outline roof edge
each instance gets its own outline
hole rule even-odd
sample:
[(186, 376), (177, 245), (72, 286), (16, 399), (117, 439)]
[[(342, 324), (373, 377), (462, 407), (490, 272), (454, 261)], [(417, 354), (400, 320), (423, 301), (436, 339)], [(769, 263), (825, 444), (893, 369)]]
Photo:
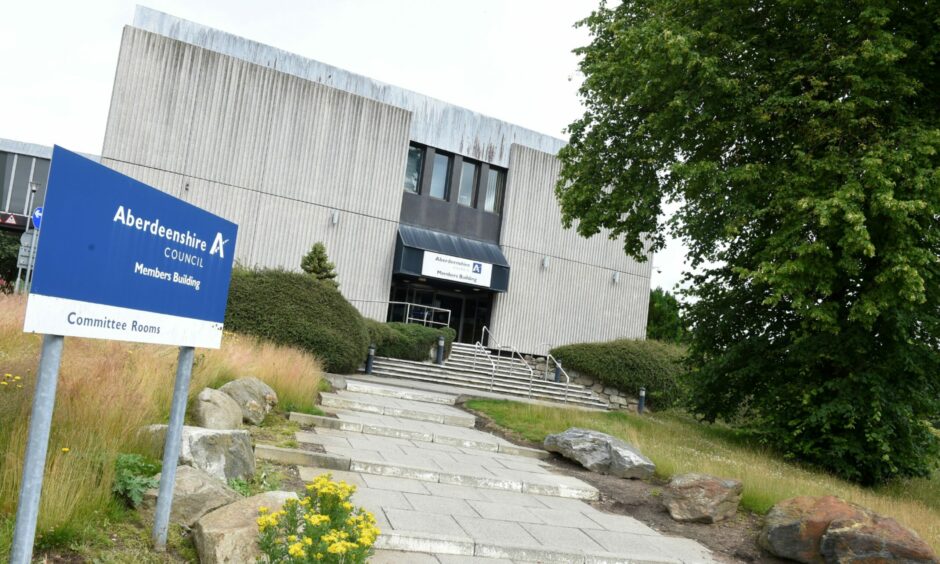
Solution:
[(386, 83), (271, 46), (168, 14), (145, 6), (137, 5), (132, 26), (137, 28), (304, 79), (413, 112), (411, 140), (502, 166), (508, 166), (510, 146), (515, 143), (555, 155), (567, 143), (563, 140), (412, 91)]

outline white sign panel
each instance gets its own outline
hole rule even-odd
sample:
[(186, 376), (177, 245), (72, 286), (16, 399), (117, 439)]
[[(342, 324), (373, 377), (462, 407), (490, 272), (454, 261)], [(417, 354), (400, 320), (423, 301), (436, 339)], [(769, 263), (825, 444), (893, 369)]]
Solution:
[(492, 271), (492, 264), (425, 251), (422, 266), (422, 275), (430, 277), (479, 286), (490, 287)]

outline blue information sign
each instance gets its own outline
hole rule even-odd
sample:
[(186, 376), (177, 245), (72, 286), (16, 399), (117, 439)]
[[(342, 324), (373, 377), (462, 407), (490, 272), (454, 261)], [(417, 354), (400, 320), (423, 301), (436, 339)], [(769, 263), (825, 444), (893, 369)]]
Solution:
[(50, 217), (41, 233), (24, 330), (29, 332), (215, 348), (219, 347), (238, 229), (235, 224), (58, 146), (54, 148), (44, 210)]
[(36, 230), (41, 229), (41, 223), (43, 212), (43, 207), (39, 206), (33, 211), (32, 218), (32, 222)]

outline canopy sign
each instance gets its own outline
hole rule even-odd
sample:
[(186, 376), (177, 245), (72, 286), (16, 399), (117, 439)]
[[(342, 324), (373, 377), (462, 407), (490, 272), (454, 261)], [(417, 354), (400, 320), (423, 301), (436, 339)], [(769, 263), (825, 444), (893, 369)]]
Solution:
[(210, 348), (219, 348), (237, 233), (237, 225), (56, 145), (53, 155), (33, 280), (23, 329), (28, 332)]

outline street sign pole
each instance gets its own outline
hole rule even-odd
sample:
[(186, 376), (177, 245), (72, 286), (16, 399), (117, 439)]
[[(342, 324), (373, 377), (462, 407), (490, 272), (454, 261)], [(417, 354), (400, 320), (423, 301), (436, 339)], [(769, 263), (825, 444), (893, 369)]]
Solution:
[(40, 497), (47, 454), (59, 370), (64, 339), (62, 336), (44, 335), (42, 345), (38, 374), (30, 419), (19, 497), (17, 508), (10, 560), (11, 564), (29, 564), (31, 560), (39, 508)]
[(161, 477), (155, 512), (155, 518), (152, 535), (155, 550), (161, 552), (165, 551), (176, 472), (181, 445), (181, 438), (194, 357), (194, 347), (181, 346), (179, 352), (178, 363), (170, 414), (163, 453)]
[[(32, 556), (63, 338), (69, 336), (180, 346), (179, 357), (163, 458), (163, 467), (153, 533), (155, 548), (165, 550), (166, 540), (195, 347), (219, 348), (238, 225), (57, 146), (54, 150), (45, 205), (52, 215), (46, 226), (41, 207), (34, 211), (30, 253), (23, 257), (28, 269), (25, 285), (29, 293), (23, 331), (44, 335), (16, 516), (11, 561), (15, 564), (28, 564)], [(39, 229), (45, 229), (42, 257), (38, 251)]]
[(32, 252), (29, 258), (29, 265), (26, 272), (26, 284), (25, 289), (27, 293), (30, 293), (32, 289), (32, 282), (34, 271), (35, 261), (37, 253), (40, 231), (37, 225), (32, 241)]

